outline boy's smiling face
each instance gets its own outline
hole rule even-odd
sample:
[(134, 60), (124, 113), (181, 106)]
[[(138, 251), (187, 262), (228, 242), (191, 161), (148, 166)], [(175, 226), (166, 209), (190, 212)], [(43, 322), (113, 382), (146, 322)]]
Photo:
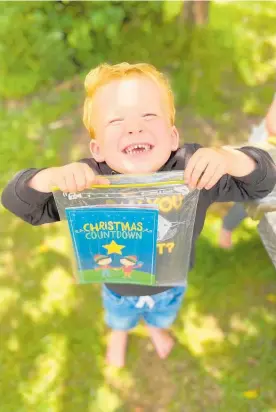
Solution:
[(133, 75), (122, 79), (114, 80), (99, 88), (96, 93), (93, 102), (94, 110), (92, 115), (96, 139), (91, 142), (91, 152), (96, 161), (101, 162), (105, 161), (111, 168), (120, 173), (145, 173), (154, 172), (161, 168), (169, 158), (172, 151), (177, 150), (179, 143), (179, 136), (176, 128), (169, 123), (169, 111), (163, 91), (154, 81), (143, 75)]

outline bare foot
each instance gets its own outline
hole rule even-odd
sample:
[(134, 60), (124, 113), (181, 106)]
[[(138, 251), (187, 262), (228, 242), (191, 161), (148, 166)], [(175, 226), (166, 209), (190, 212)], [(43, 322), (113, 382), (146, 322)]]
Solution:
[(222, 227), (220, 234), (219, 242), (219, 246), (224, 249), (230, 249), (232, 246), (232, 232), (223, 228)]
[(125, 359), (127, 344), (128, 333), (127, 331), (119, 330), (112, 330), (109, 339), (108, 346), (107, 344), (106, 360), (108, 364), (119, 368), (124, 366), (125, 364)]
[(160, 358), (163, 359), (167, 358), (171, 351), (175, 343), (173, 339), (170, 335), (169, 332), (164, 329), (157, 328), (150, 326), (147, 325), (148, 330), (152, 341), (156, 351)]

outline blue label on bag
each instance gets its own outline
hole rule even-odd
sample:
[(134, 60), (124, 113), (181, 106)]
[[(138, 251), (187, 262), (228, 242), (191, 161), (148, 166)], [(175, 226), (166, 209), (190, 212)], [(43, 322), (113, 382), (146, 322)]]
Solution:
[(132, 283), (150, 285), (155, 285), (156, 263), (156, 251), (158, 219), (158, 208), (141, 206), (119, 207), (95, 206), (66, 208), (66, 214), (71, 234), (78, 267), (78, 283), (102, 282), (115, 283)]

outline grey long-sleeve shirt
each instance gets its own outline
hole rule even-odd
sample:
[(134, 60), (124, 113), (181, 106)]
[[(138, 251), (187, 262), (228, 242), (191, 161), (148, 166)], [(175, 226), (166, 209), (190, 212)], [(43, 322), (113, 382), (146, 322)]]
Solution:
[[(197, 209), (193, 235), (191, 266), (192, 268), (194, 261), (194, 246), (195, 242), (202, 230), (204, 223), (208, 207), (215, 202), (243, 202), (264, 197), (271, 192), (276, 183), (276, 168), (274, 163), (268, 153), (258, 148), (248, 147), (239, 149), (256, 161), (256, 169), (250, 174), (243, 177), (237, 178), (227, 175), (223, 176), (212, 189), (208, 190), (203, 189), (200, 193)], [(28, 181), (42, 169), (27, 169), (19, 172), (8, 184), (4, 189), (2, 196), (2, 204), (14, 214), (32, 225), (41, 225), (47, 223), (52, 223), (60, 220), (56, 205), (52, 193), (42, 193), (33, 189), (28, 186)], [(185, 144), (183, 147), (172, 153), (168, 161), (159, 171), (184, 170), (189, 159), (201, 146), (197, 144)], [(167, 287), (145, 286), (141, 285), (111, 284), (106, 284), (110, 289), (119, 295), (138, 296), (152, 295), (170, 289)], [(94, 159), (88, 158), (79, 161), (87, 163), (96, 173), (103, 175), (109, 175), (115, 173), (105, 162), (97, 163)]]

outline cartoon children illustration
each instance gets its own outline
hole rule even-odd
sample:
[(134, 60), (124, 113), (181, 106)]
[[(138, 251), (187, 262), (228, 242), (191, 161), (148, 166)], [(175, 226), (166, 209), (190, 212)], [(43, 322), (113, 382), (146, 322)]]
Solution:
[(95, 269), (97, 270), (101, 270), (102, 272), (103, 277), (105, 277), (105, 278), (110, 276), (110, 271), (111, 267), (110, 265), (112, 261), (112, 258), (109, 256), (98, 254), (96, 255), (94, 255), (94, 260), (97, 265), (99, 265), (99, 267)]
[(126, 256), (120, 259), (120, 263), (122, 264), (122, 268), (124, 275), (124, 277), (126, 277), (130, 278), (133, 270), (139, 268), (143, 265), (143, 262), (137, 262), (138, 258), (136, 256), (132, 255), (130, 256)]

